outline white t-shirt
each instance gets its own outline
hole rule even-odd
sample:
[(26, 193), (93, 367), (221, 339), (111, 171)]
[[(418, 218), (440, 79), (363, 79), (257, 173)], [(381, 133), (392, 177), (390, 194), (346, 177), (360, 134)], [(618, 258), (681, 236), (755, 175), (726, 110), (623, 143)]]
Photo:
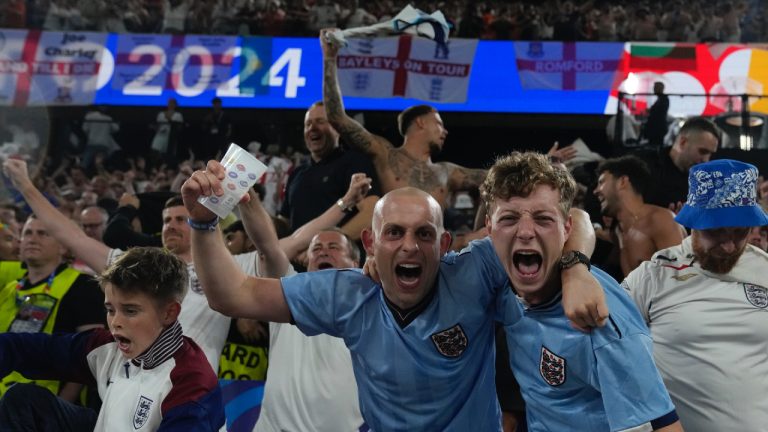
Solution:
[[(184, 335), (192, 339), (202, 348), (214, 371), (217, 372), (222, 349), (226, 341), (230, 325), (231, 318), (211, 309), (200, 286), (193, 264), (189, 263), (187, 267), (189, 278), (189, 288), (181, 306), (181, 312), (178, 319), (182, 327)], [(257, 270), (256, 257), (256, 251), (250, 253), (235, 255), (234, 258), (242, 270), (249, 275), (255, 275)], [(113, 249), (109, 253), (107, 263), (110, 264), (125, 251), (118, 249)]]
[(96, 111), (91, 111), (86, 114), (82, 127), (87, 136), (87, 145), (94, 146), (102, 146), (107, 148), (109, 152), (116, 151), (119, 147), (113, 138), (112, 134), (119, 131), (119, 126), (109, 115)]
[(733, 270), (726, 274), (715, 274), (702, 269), (693, 259), (690, 236), (680, 245), (660, 251), (629, 274), (622, 284), (629, 292), (649, 325), (654, 345), (654, 359), (675, 405), (683, 427), (691, 431), (752, 431), (765, 430), (768, 420), (766, 397), (768, 393), (768, 294), (765, 270), (768, 265), (768, 254), (749, 245)]
[(265, 194), (262, 203), (266, 211), (272, 216), (276, 216), (281, 208), (283, 199), (282, 194), (288, 177), (288, 173), (292, 166), (292, 162), (288, 159), (281, 157), (275, 156), (270, 158), (267, 164), (267, 170), (262, 178), (262, 183), (265, 190)]
[(177, 112), (173, 112), (170, 122), (163, 111), (159, 113), (156, 118), (157, 125), (157, 129), (152, 142), (151, 148), (161, 153), (165, 153), (167, 150), (172, 127), (171, 122), (178, 123), (183, 123), (183, 117), (181, 113)]
[[(260, 416), (253, 431), (258, 432), (303, 431), (331, 431), (338, 432), (357, 431), (364, 422), (360, 413), (356, 381), (352, 369), (351, 356), (342, 339), (322, 334), (309, 337), (300, 332), (296, 326), (290, 324), (270, 323), (270, 339), (269, 366)], [(291, 267), (285, 276), (297, 274)]]
[(188, 0), (184, 0), (176, 6), (172, 6), (168, 0), (164, 1), (164, 7), (165, 13), (163, 18), (162, 31), (165, 32), (172, 29), (181, 32), (185, 31), (185, 21), (192, 5)]

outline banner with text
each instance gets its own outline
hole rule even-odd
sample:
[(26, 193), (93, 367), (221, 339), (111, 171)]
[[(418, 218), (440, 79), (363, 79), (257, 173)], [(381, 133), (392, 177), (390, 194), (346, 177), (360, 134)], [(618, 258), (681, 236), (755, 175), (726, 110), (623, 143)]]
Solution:
[(2, 29), (0, 33), (0, 105), (86, 105), (92, 103), (95, 97), (102, 55), (107, 34), (98, 33), (66, 32), (49, 32)]
[(340, 51), (338, 56), (339, 80), (343, 96), (379, 98), (403, 97), (443, 103), (462, 103), (466, 101), (471, 71), (478, 40), (457, 39), (451, 40), (446, 44), (439, 44), (426, 38), (415, 38), (409, 34), (396, 37), (369, 39), (351, 39), (348, 46)]
[(610, 90), (624, 47), (624, 43), (601, 43), (547, 42), (533, 41), (535, 42), (515, 42), (515, 49), (518, 71), (522, 87), (529, 90)]
[[(398, 110), (427, 101), (442, 111), (579, 114), (615, 114), (618, 108), (618, 93), (623, 91), (625, 109), (641, 114), (655, 101), (654, 96), (634, 96), (651, 92), (654, 82), (664, 82), (665, 92), (701, 95), (692, 97), (670, 97), (670, 115), (713, 115), (742, 109), (742, 94), (762, 95), (748, 100), (750, 111), (768, 113), (768, 44), (621, 43), (490, 41), (452, 39), (445, 46), (423, 38), (402, 36), (396, 37), (354, 40), (338, 54), (339, 80), (348, 110)], [(50, 106), (99, 104), (133, 106), (164, 106), (169, 98), (176, 98), (181, 107), (210, 107), (212, 97), (220, 97), (226, 108), (304, 109), (322, 98), (323, 54), (316, 38), (239, 37), (235, 36), (116, 34), (0, 29), (0, 106)]]

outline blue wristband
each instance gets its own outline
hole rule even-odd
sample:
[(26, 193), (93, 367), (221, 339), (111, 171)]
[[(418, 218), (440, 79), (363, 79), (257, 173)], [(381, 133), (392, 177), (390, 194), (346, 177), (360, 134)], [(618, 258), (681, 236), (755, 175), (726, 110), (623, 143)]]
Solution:
[(201, 222), (195, 221), (190, 218), (187, 218), (188, 225), (194, 230), (205, 231), (215, 231), (218, 224), (219, 224), (220, 219), (217, 215), (215, 218), (210, 221), (206, 222)]

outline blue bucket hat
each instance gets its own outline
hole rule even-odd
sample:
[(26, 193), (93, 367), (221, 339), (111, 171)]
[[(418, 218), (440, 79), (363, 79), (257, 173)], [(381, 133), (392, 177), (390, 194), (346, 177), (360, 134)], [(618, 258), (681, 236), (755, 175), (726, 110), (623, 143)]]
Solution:
[(758, 171), (754, 165), (733, 160), (723, 159), (695, 165), (689, 170), (689, 189), (687, 201), (675, 219), (679, 223), (689, 228), (700, 230), (728, 227), (754, 227), (768, 224), (768, 217), (757, 201), (757, 189)]

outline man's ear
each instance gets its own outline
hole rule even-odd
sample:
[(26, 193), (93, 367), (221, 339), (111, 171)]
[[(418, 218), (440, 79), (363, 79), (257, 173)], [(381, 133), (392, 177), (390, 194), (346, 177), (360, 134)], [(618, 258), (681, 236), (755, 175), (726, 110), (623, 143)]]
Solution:
[(447, 231), (445, 231), (441, 234), (440, 241), (440, 248), (441, 256), (445, 255), (451, 246), (452, 240), (451, 234)]
[(570, 235), (573, 227), (573, 220), (571, 215), (569, 214), (566, 219), (565, 221), (564, 230), (565, 238), (564, 243), (568, 241)]
[(176, 301), (172, 301), (167, 303), (164, 307), (163, 314), (163, 325), (167, 327), (168, 326), (178, 319), (180, 313), (181, 307), (180, 303)]
[(374, 256), (374, 234), (370, 228), (364, 228), (361, 233), (361, 240), (363, 244), (365, 251), (368, 256)]
[(415, 124), (421, 129), (423, 129), (425, 124), (425, 115), (424, 117), (423, 115), (418, 117), (414, 120), (414, 124)]
[(619, 188), (624, 188), (631, 187), (631, 184), (627, 175), (623, 175), (618, 178), (618, 184)]

